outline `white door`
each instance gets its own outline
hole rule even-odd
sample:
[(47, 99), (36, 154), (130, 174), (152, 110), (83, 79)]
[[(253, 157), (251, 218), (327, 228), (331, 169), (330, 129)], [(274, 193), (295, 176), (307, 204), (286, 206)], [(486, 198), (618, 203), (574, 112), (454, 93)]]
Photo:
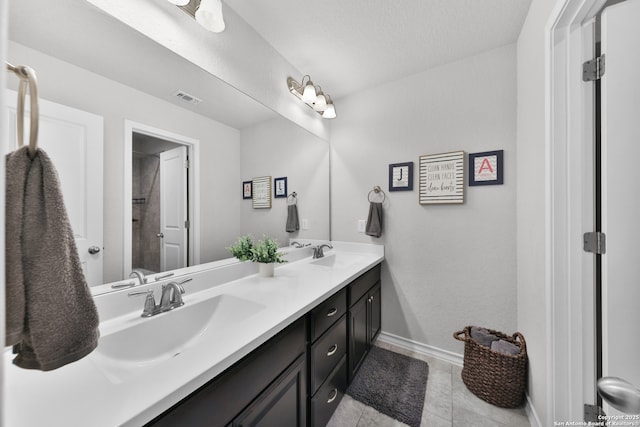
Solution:
[[(603, 376), (619, 377), (640, 388), (640, 73), (640, 0), (628, 0), (606, 8), (602, 15), (601, 51), (605, 56), (605, 71), (601, 81), (602, 156), (602, 230), (607, 235), (606, 253), (602, 258), (602, 283), (603, 347), (602, 352)], [(618, 414), (616, 410), (605, 404), (606, 415)]]
[(188, 246), (187, 236), (188, 202), (187, 186), (188, 178), (187, 147), (182, 146), (160, 153), (160, 160), (160, 225), (161, 229), (159, 235), (161, 239), (161, 271), (171, 270), (187, 266)]
[[(40, 99), (39, 105), (40, 109), (38, 144), (51, 158), (58, 172), (68, 216), (75, 236), (76, 243), (85, 275), (89, 285), (103, 284), (103, 118), (94, 114)], [(9, 140), (12, 148), (17, 148), (16, 117), (16, 105), (17, 95), (15, 91), (7, 90), (6, 94), (8, 117)], [(25, 114), (25, 144), (28, 144), (29, 116)], [(28, 99), (25, 104), (27, 111), (29, 104)]]

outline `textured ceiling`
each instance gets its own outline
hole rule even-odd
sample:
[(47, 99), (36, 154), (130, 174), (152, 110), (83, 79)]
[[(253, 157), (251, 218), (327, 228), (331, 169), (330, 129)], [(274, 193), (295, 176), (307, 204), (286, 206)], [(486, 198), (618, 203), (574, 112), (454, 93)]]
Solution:
[(320, 84), (334, 99), (368, 87), (374, 87), (433, 67), (480, 53), (516, 41), (532, 0), (324, 0), (320, 1), (300, 0), (259, 1), (253, 0), (223, 0), (223, 6), (232, 8), (293, 65), (311, 76), (315, 84)]

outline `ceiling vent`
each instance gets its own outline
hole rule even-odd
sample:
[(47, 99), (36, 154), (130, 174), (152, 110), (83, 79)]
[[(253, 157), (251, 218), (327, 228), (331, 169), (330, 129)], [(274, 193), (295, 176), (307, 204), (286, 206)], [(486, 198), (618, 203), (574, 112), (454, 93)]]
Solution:
[(183, 91), (179, 90), (178, 89), (173, 95), (185, 102), (195, 105), (196, 105), (202, 102), (202, 99), (199, 98), (193, 95), (191, 95)]

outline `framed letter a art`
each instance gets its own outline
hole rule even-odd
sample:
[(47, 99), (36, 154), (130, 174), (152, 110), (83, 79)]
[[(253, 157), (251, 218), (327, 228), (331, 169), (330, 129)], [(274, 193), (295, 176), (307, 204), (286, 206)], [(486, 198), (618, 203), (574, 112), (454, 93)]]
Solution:
[(503, 185), (503, 150), (475, 153), (469, 153), (469, 186), (494, 185)]

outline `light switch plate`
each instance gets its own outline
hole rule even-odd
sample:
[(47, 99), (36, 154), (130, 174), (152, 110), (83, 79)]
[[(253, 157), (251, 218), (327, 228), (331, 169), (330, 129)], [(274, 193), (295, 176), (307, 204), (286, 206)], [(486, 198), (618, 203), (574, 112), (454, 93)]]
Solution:
[(301, 226), (302, 230), (308, 230), (309, 226), (308, 221), (308, 219), (301, 219)]
[(366, 220), (358, 220), (357, 223), (357, 231), (361, 233), (364, 233), (366, 228)]

